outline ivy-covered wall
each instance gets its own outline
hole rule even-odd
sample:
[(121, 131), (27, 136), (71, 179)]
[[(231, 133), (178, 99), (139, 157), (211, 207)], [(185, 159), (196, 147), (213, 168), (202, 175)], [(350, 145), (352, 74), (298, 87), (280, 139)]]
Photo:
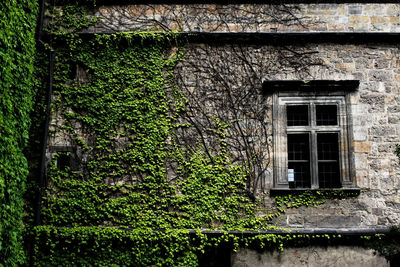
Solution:
[[(270, 166), (271, 122), (268, 118), (268, 99), (259, 94), (263, 78), (284, 75), (288, 77), (308, 77), (310, 68), (321, 65), (308, 46), (285, 48), (232, 45), (228, 46), (196, 44), (187, 44), (176, 31), (148, 31), (163, 28), (163, 22), (141, 17), (147, 12), (140, 13), (136, 20), (150, 27), (147, 31), (124, 32), (113, 34), (76, 34), (99, 21), (96, 17), (86, 18), (87, 6), (66, 5), (61, 8), (50, 8), (49, 47), (55, 51), (54, 89), (49, 143), (47, 149), (47, 182), (41, 210), (42, 225), (34, 228), (33, 234), (35, 241), (32, 255), (35, 265), (123, 265), (194, 266), (200, 264), (202, 252), (218, 248), (222, 245), (234, 250), (239, 246), (280, 249), (285, 245), (304, 246), (314, 242), (328, 245), (343, 242), (342, 237), (334, 235), (270, 233), (280, 225), (294, 224), (300, 226), (303, 211), (314, 214), (316, 219), (308, 225), (315, 226), (320, 224), (319, 218), (329, 218), (329, 226), (339, 218), (346, 222), (349, 215), (324, 216), (332, 210), (316, 208), (327, 201), (335, 206), (354, 207), (361, 201), (358, 195), (346, 194), (340, 191), (291, 194), (263, 199), (266, 175)], [(292, 12), (287, 21), (290, 25), (300, 21)], [(276, 21), (283, 14), (287, 14), (290, 9), (277, 12), (277, 17), (266, 22)], [(174, 6), (167, 6), (160, 9), (174, 15)], [(132, 10), (123, 14), (128, 17), (137, 14)], [(353, 243), (361, 242), (361, 238), (353, 238)], [(111, 10), (124, 11), (120, 6)]]
[(0, 72), (0, 189), (0, 266), (16, 266), (25, 262), (25, 255), (22, 245), (23, 226), (22, 222), (23, 208), (23, 197), (28, 169), (27, 161), (24, 152), (27, 144), (30, 121), (29, 116), (33, 102), (34, 88), (33, 68), (35, 53), (35, 31), (38, 7), (37, 1), (29, 0), (15, 0), (11, 1), (1, 1), (0, 6), (0, 59), (1, 63)]
[[(54, 151), (48, 170), (48, 183), (42, 209), (42, 226), (36, 228), (35, 262), (41, 265), (71, 262), (78, 264), (107, 264), (111, 262), (122, 265), (130, 264), (159, 265), (193, 265), (198, 261), (193, 253), (199, 251), (204, 245), (200, 236), (197, 246), (189, 242), (189, 229), (247, 229), (265, 225), (274, 215), (256, 217), (256, 206), (244, 194), (246, 171), (242, 166), (231, 165), (224, 143), (224, 130), (227, 126), (219, 122), (220, 150), (211, 159), (205, 157), (200, 146), (196, 152), (178, 144), (174, 132), (176, 128), (189, 126), (179, 124), (178, 118), (184, 107), (185, 99), (173, 82), (173, 69), (182, 56), (174, 33), (163, 33), (151, 32), (96, 36), (88, 40), (67, 34), (58, 40), (64, 44), (58, 49), (54, 81), (54, 115), (51, 145), (57, 150), (57, 140), (62, 139), (62, 145), (73, 147), (72, 151)], [(69, 157), (72, 153), (77, 166), (59, 167), (60, 157)], [(70, 243), (80, 256), (73, 254), (66, 255), (64, 249), (69, 248), (64, 243)], [(177, 171), (176, 177), (168, 177), (166, 173), (172, 164)], [(83, 243), (90, 243), (90, 249), (81, 251)], [(98, 257), (99, 253), (107, 253), (102, 257)]]
[[(183, 142), (181, 132), (196, 130), (196, 125), (187, 121), (184, 116), (191, 107), (187, 95), (183, 94), (176, 81), (176, 65), (185, 58), (184, 49), (185, 41), (180, 38), (178, 32), (129, 32), (116, 34), (83, 36), (73, 32), (94, 22), (96, 18), (85, 19), (86, 6), (64, 6), (62, 12), (58, 9), (51, 9), (52, 20), (46, 29), (52, 34), (48, 46), (55, 50), (54, 88), (48, 149), (47, 182), (41, 210), (42, 225), (34, 228), (33, 262), (38, 265), (123, 265), (194, 266), (199, 264), (199, 257), (208, 247), (217, 248), (221, 243), (234, 247), (256, 243), (260, 246), (280, 248), (284, 242), (293, 238), (289, 235), (265, 234), (247, 237), (241, 237), (228, 232), (234, 231), (275, 229), (275, 220), (288, 209), (304, 205), (317, 205), (333, 195), (316, 195), (308, 192), (297, 196), (277, 197), (275, 207), (266, 207), (249, 192), (247, 182), (251, 174), (248, 166), (232, 161), (232, 152), (229, 148), (226, 134), (232, 123), (215, 116), (207, 117), (213, 127), (201, 130), (210, 137), (204, 142), (196, 138), (189, 142)], [(218, 234), (212, 238), (200, 231), (204, 229), (217, 230)], [(214, 147), (210, 151), (206, 146), (212, 143)]]
[[(217, 116), (207, 116), (210, 127), (198, 128), (200, 122), (190, 122), (184, 115), (197, 110), (188, 104), (192, 88), (181, 88), (175, 71), (178, 63), (186, 58), (183, 41), (176, 32), (131, 32), (85, 38), (73, 33), (96, 23), (97, 17), (86, 19), (87, 5), (92, 6), (94, 1), (86, 1), (84, 5), (72, 5), (50, 11), (53, 21), (48, 28), (50, 36), (47, 48), (56, 52), (54, 80), (52, 140), (50, 140), (47, 185), (42, 202), (41, 225), (33, 228), (29, 235), (33, 237), (31, 256), (33, 264), (41, 266), (65, 265), (100, 266), (194, 266), (200, 264), (203, 252), (223, 246), (234, 250), (239, 246), (280, 249), (285, 245), (302, 246), (314, 243), (329, 245), (349, 242), (338, 235), (274, 234), (264, 232), (276, 229), (277, 219), (289, 209), (307, 206), (317, 206), (332, 198), (338, 199), (355, 197), (340, 192), (326, 193), (305, 193), (274, 198), (272, 206), (265, 206), (260, 199), (255, 199), (255, 183), (250, 182), (256, 166), (252, 160), (236, 161), (231, 149), (232, 126), (238, 120), (223, 120)], [(22, 222), (24, 193), (28, 166), (24, 153), (27, 144), (30, 115), (37, 88), (44, 89), (43, 82), (34, 79), (34, 60), (40, 66), (41, 55), (35, 54), (34, 34), (37, 12), (37, 1), (19, 0), (0, 4), (1, 83), (0, 114), (0, 266), (14, 266), (28, 264), (21, 242), (25, 227)], [(378, 242), (374, 246), (389, 256), (397, 253), (398, 243), (388, 246)], [(36, 114), (31, 115), (39, 127), (43, 103), (38, 100)], [(193, 140), (181, 140), (182, 133), (202, 132)], [(350, 241), (362, 244), (369, 237)], [(61, 160), (69, 159), (71, 164), (61, 165)], [(41, 67), (37, 77), (46, 76)], [(297, 18), (291, 15), (288, 22), (296, 22)], [(221, 77), (212, 76), (220, 82), (226, 82)], [(62, 139), (61, 148), (55, 142)]]

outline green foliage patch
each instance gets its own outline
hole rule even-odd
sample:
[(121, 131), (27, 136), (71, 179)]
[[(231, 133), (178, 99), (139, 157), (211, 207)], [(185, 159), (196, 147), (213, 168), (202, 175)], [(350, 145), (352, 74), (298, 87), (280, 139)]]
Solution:
[(27, 173), (27, 162), (23, 152), (27, 143), (30, 120), (29, 115), (33, 102), (34, 91), (32, 90), (35, 82), (33, 78), (33, 62), (35, 55), (35, 41), (34, 34), (38, 9), (36, 1), (20, 0), (18, 1), (3, 1), (0, 5), (0, 59), (1, 63), (0, 78), (0, 184), (0, 266), (15, 266), (24, 262), (25, 258), (22, 246), (22, 228), (23, 201), (22, 196), (24, 192)]
[[(60, 153), (55, 156), (49, 170), (48, 196), (43, 214), (45, 223), (59, 226), (96, 225), (106, 222), (115, 225), (135, 228), (148, 227), (162, 229), (212, 228), (220, 224), (226, 228), (251, 227), (245, 217), (254, 216), (255, 205), (243, 196), (246, 172), (242, 166), (232, 166), (224, 149), (211, 160), (203, 156), (201, 150), (191, 154), (174, 142), (173, 129), (177, 127), (176, 120), (185, 103), (185, 99), (172, 83), (172, 70), (182, 54), (168, 47), (173, 38), (173, 33), (168, 34), (152, 32), (98, 36), (87, 42), (77, 39), (67, 41), (68, 49), (58, 51), (55, 78), (55, 98), (58, 104), (55, 108), (60, 111), (65, 122), (59, 129), (78, 150), (80, 166), (78, 170), (59, 170), (55, 163)], [(75, 66), (85, 72), (86, 82), (78, 79), (71, 81), (71, 70)], [(168, 161), (176, 166), (177, 174), (170, 181), (167, 175), (168, 169), (166, 165)]]
[(185, 230), (177, 230), (160, 232), (138, 229), (130, 231), (111, 228), (87, 227), (64, 228), (56, 227), (37, 227), (35, 234), (37, 242), (41, 244), (40, 250), (35, 250), (34, 257), (38, 266), (63, 266), (67, 265), (92, 266), (193, 266), (197, 261), (194, 249), (190, 244), (191, 238)]

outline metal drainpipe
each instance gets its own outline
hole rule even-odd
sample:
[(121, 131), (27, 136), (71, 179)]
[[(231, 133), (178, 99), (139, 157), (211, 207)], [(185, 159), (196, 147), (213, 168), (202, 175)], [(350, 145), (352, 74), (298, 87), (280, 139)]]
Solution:
[[(51, 51), (49, 54), (49, 70), (47, 92), (47, 96), (46, 117), (44, 133), (42, 141), (42, 146), (40, 167), (39, 180), (39, 190), (36, 201), (34, 209), (35, 212), (34, 217), (34, 226), (37, 226), (41, 224), (41, 200), (43, 192), (45, 185), (45, 173), (46, 151), (48, 135), (48, 128), (50, 120), (50, 111), (53, 79), (55, 52)], [(43, 24), (46, 0), (39, 0), (39, 14), (36, 31), (37, 51), (41, 48), (44, 50), (46, 45), (42, 39), (43, 35)], [(34, 266), (34, 238), (28, 246), (28, 250), (30, 251), (29, 262), (29, 266)]]
[[(46, 98), (47, 102), (46, 109), (46, 117), (42, 142), (42, 147), (40, 164), (39, 185), (39, 190), (35, 207), (35, 212), (34, 225), (36, 226), (41, 224), (41, 200), (44, 189), (46, 185), (45, 180), (46, 175), (45, 171), (46, 157), (46, 151), (48, 136), (48, 131), (50, 119), (51, 98), (52, 94), (53, 80), (54, 67), (55, 59), (55, 52), (50, 50), (49, 55), (49, 74), (48, 79), (47, 94)], [(37, 42), (44, 47), (44, 43), (42, 39), (43, 35), (43, 23), (45, 8), (45, 4), (46, 0), (39, 0), (40, 11), (38, 21)]]
[(55, 61), (55, 52), (51, 51), (49, 54), (49, 78), (47, 92), (46, 118), (44, 132), (42, 142), (41, 163), (40, 167), (39, 188), (39, 193), (36, 205), (35, 226), (40, 225), (41, 223), (41, 202), (42, 194), (44, 190), (46, 185), (45, 181), (46, 171), (45, 167), (46, 163), (46, 152), (48, 137), (48, 131), (50, 120), (50, 115), (51, 101), (53, 82), (54, 65)]
[(36, 37), (37, 41), (39, 41), (42, 45), (43, 43), (41, 39), (43, 32), (42, 30), (43, 26), (44, 15), (45, 7), (45, 1), (47, 0), (39, 0), (39, 7), (40, 11), (39, 14), (37, 27), (36, 32)]

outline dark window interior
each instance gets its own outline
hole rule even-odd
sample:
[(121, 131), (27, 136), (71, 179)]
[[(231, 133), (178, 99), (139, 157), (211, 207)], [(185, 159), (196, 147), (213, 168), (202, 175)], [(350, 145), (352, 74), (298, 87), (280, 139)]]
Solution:
[(317, 133), (318, 159), (318, 170), (319, 188), (336, 188), (340, 187), (339, 158), (339, 154), (338, 133)]
[(291, 187), (300, 188), (309, 188), (311, 184), (310, 175), (310, 161), (309, 138), (309, 134), (288, 134), (288, 169), (294, 169), (294, 182), (289, 184)]
[(336, 125), (338, 124), (337, 117), (337, 105), (316, 105), (316, 123), (318, 126), (329, 125)]
[(57, 168), (62, 171), (64, 171), (68, 168), (71, 168), (72, 160), (70, 153), (66, 152), (64, 152), (58, 156), (57, 161)]
[(220, 244), (216, 247), (206, 246), (204, 250), (204, 253), (198, 253), (199, 262), (199, 266), (202, 267), (230, 267), (231, 265), (231, 254), (233, 249), (229, 244), (221, 243), (223, 244)]
[(290, 126), (305, 126), (309, 125), (308, 106), (309, 105), (288, 105), (287, 108), (287, 125)]
[(69, 63), (69, 67), (68, 78), (70, 80), (74, 80), (76, 77), (77, 69), (77, 65), (76, 63), (71, 61), (72, 62), (67, 62)]

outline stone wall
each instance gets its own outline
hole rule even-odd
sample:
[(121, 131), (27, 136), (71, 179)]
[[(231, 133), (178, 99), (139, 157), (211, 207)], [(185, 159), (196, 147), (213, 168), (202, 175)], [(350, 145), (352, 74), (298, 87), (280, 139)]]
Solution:
[[(272, 96), (262, 92), (262, 82), (266, 80), (360, 80), (359, 90), (350, 93), (351, 119), (351, 133), (352, 187), (360, 187), (361, 193), (358, 197), (331, 200), (317, 207), (303, 207), (291, 209), (276, 222), (277, 226), (293, 229), (337, 229), (341, 230), (385, 228), (400, 224), (400, 166), (398, 158), (393, 154), (396, 144), (400, 144), (400, 46), (396, 44), (382, 44), (376, 43), (356, 45), (352, 44), (341, 45), (326, 43), (284, 46), (254, 45), (224, 45), (188, 44), (185, 48), (185, 59), (176, 69), (177, 83), (188, 97), (193, 109), (187, 115), (200, 125), (207, 119), (200, 114), (214, 115), (228, 121), (235, 121), (227, 134), (231, 147), (236, 147), (232, 154), (233, 162), (243, 163), (249, 159), (244, 143), (252, 145), (252, 155), (257, 155), (257, 162), (251, 167), (254, 176), (248, 185), (255, 196), (266, 194), (265, 205), (273, 207), (273, 203), (268, 194), (273, 185), (272, 116)], [(91, 13), (101, 17), (99, 21), (89, 32), (111, 32), (156, 29), (161, 30), (178, 30), (190, 32), (312, 32), (319, 31), (350, 32), (357, 31), (380, 32), (400, 32), (400, 4), (314, 4), (294, 6), (286, 7), (262, 5), (156, 5), (100, 6)], [(232, 266), (240, 267), (249, 266), (389, 266), (385, 259), (374, 255), (371, 251), (356, 247), (332, 247), (287, 248), (284, 253), (263, 253), (242, 249), (232, 256)], [(56, 129), (62, 125), (62, 116), (53, 113), (51, 128), (55, 132), (49, 141), (49, 146), (69, 146), (68, 139)], [(183, 133), (182, 138), (195, 139), (196, 132)], [(216, 149), (211, 136), (207, 141), (212, 149)], [(229, 102), (227, 91), (232, 98)]]
[[(262, 93), (262, 81), (267, 80), (360, 80), (360, 86), (356, 92), (350, 93), (352, 136), (353, 187), (360, 187), (363, 192), (356, 198), (332, 200), (318, 207), (305, 207), (288, 210), (286, 215), (276, 223), (280, 226), (295, 228), (333, 228), (338, 229), (386, 227), (400, 224), (399, 210), (400, 206), (400, 168), (399, 161), (393, 153), (396, 144), (400, 142), (400, 74), (399, 45), (380, 44), (346, 45), (320, 43), (303, 46), (276, 46), (187, 44), (185, 52), (187, 56), (177, 69), (178, 83), (184, 92), (196, 97), (193, 106), (207, 112), (236, 122), (228, 134), (232, 147), (240, 147), (241, 142), (252, 143), (258, 158), (257, 165), (253, 166), (254, 177), (249, 186), (255, 195), (268, 192), (273, 185), (272, 116), (271, 97)], [(93, 14), (102, 16), (97, 25), (88, 30), (92, 32), (107, 32), (150, 29), (171, 29), (187, 31), (260, 31), (264, 32), (283, 31), (363, 31), (400, 32), (400, 4), (314, 4), (310, 5), (291, 6), (287, 9), (279, 6), (255, 5), (190, 5), (102, 6), (94, 10)], [(234, 162), (244, 162), (248, 159), (245, 150), (237, 149), (233, 154)], [(61, 135), (54, 135), (50, 140), (49, 146), (67, 145)], [(226, 99), (227, 89), (234, 93), (234, 99), (243, 99), (232, 106)], [(60, 117), (53, 116), (52, 126), (60, 127)], [(201, 112), (194, 112), (190, 116), (202, 122)], [(232, 113), (223, 107), (239, 110), (239, 114)], [(239, 130), (243, 135), (239, 139), (236, 134)], [(272, 203), (267, 196), (267, 206)]]
[(338, 246), (340, 247), (329, 247), (329, 249), (325, 247), (290, 248), (284, 250), (284, 252), (267, 252), (261, 253), (251, 250), (245, 249), (241, 249), (236, 253), (232, 255), (231, 262), (231, 267), (250, 267), (273, 266), (289, 267), (293, 266), (356, 266), (373, 267), (378, 266), (383, 267), (390, 266), (388, 262), (382, 257), (374, 254), (373, 250), (368, 250), (358, 247)]
[(196, 4), (198, 5), (136, 5), (114, 6), (99, 6), (92, 14), (101, 18), (95, 26), (88, 30), (92, 32), (111, 32), (153, 29), (164, 30), (176, 30), (190, 32), (221, 32), (225, 31), (234, 32), (295, 32), (320, 31), (347, 32), (360, 31), (383, 32), (400, 32), (400, 4), (326, 4), (292, 5), (280, 6), (260, 4), (224, 5)]
[[(297, 209), (288, 209), (287, 214), (278, 224), (285, 227), (304, 228), (372, 228), (400, 224), (400, 218), (398, 210), (400, 204), (399, 191), (399, 182), (400, 168), (399, 161), (393, 152), (396, 144), (400, 142), (399, 84), (400, 73), (398, 56), (400, 48), (396, 45), (348, 45), (321, 44), (302, 47), (291, 47), (296, 51), (318, 51), (310, 58), (311, 62), (322, 62), (321, 65), (310, 67), (300, 72), (281, 62), (274, 65), (270, 62), (277, 62), (280, 52), (274, 51), (274, 47), (241, 46), (241, 50), (246, 52), (246, 59), (253, 64), (257, 78), (243, 77), (252, 73), (241, 70), (244, 63), (237, 59), (237, 47), (193, 45), (187, 49), (188, 56), (180, 68), (183, 88), (189, 87), (192, 92), (213, 91), (212, 98), (217, 99), (218, 90), (225, 90), (217, 80), (211, 87), (208, 82), (212, 83), (207, 75), (201, 77), (206, 83), (200, 83), (198, 78), (191, 69), (197, 61), (204, 65), (212, 62), (215, 68), (221, 68), (220, 76), (227, 80), (231, 79), (230, 90), (250, 90), (249, 85), (267, 80), (360, 80), (360, 85), (357, 91), (350, 93), (352, 136), (353, 141), (351, 145), (353, 149), (351, 156), (353, 164), (353, 187), (359, 187), (363, 190), (359, 197), (339, 200), (333, 200), (319, 207), (305, 207)], [(272, 117), (271, 96), (263, 95), (259, 88), (254, 92), (264, 97), (257, 100), (269, 104), (265, 107), (255, 100), (252, 105), (267, 109), (264, 123), (266, 135), (271, 135), (272, 125)], [(257, 184), (267, 190), (273, 186), (273, 174), (272, 165), (261, 167), (264, 176)], [(270, 153), (263, 156), (267, 163), (271, 163), (272, 151), (267, 150), (272, 148), (263, 147)], [(220, 67), (219, 62), (234, 62), (226, 70), (222, 70), (223, 63)], [(215, 55), (209, 59), (196, 55), (199, 53)], [(205, 95), (198, 104), (212, 100)], [(257, 124), (247, 128), (250, 132), (257, 128)], [(260, 56), (268, 53), (268, 57)], [(256, 148), (261, 144), (255, 144)]]

